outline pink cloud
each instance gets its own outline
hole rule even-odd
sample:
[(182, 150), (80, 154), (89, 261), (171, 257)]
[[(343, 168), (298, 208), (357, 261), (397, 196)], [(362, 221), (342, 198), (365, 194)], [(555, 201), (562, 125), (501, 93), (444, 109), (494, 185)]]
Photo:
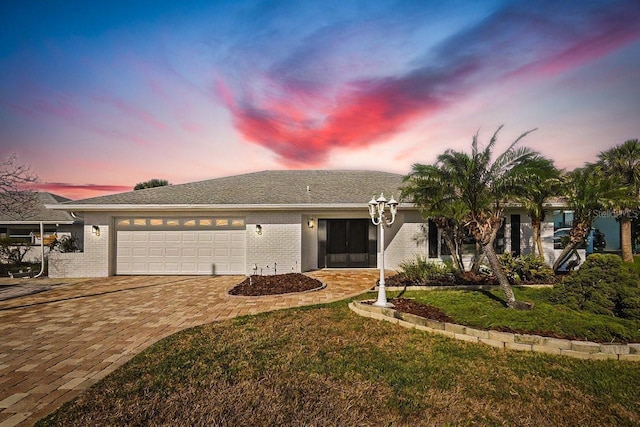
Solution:
[(131, 191), (132, 187), (128, 186), (97, 184), (76, 184), (53, 182), (45, 182), (32, 185), (31, 188), (35, 190), (45, 191), (60, 195), (74, 200), (111, 194), (127, 191)]

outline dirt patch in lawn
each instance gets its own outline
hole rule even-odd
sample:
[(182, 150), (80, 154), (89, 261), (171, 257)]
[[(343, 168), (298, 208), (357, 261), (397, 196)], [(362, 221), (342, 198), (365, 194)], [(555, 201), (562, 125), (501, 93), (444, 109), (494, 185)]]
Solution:
[(252, 275), (236, 286), (229, 291), (230, 295), (251, 296), (279, 295), (282, 294), (302, 292), (320, 289), (324, 286), (320, 281), (300, 273), (287, 273), (289, 274), (272, 275), (268, 276)]

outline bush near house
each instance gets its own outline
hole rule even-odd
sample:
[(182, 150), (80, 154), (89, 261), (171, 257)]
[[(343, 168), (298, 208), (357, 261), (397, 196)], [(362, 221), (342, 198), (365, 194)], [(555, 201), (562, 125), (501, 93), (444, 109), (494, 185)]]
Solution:
[(505, 253), (500, 256), (500, 260), (507, 276), (512, 284), (525, 283), (543, 283), (547, 284), (552, 283), (557, 279), (552, 269), (539, 257), (532, 255), (528, 255), (515, 257), (510, 253)]
[(417, 284), (423, 284), (427, 282), (438, 281), (449, 281), (453, 282), (454, 278), (452, 270), (449, 265), (439, 262), (432, 261), (423, 256), (418, 255), (413, 259), (402, 262), (399, 267), (400, 271), (401, 280)]
[(562, 282), (555, 285), (550, 296), (550, 301), (556, 304), (562, 304), (572, 309), (588, 311), (597, 314), (603, 314), (627, 319), (640, 320), (640, 276), (634, 269), (623, 263), (620, 256), (611, 254), (593, 254), (587, 258), (580, 268), (569, 276), (564, 278)]
[[(475, 285), (498, 284), (488, 267), (483, 267), (479, 273), (467, 272), (455, 272), (449, 264), (434, 261), (421, 256), (416, 256), (415, 258), (402, 262), (399, 267), (400, 273), (392, 278), (392, 285), (402, 285), (406, 284), (421, 285)], [(511, 284), (541, 283), (550, 284), (555, 282), (556, 277), (551, 268), (538, 257), (528, 255), (514, 258), (511, 254), (507, 253), (500, 256), (500, 260)]]

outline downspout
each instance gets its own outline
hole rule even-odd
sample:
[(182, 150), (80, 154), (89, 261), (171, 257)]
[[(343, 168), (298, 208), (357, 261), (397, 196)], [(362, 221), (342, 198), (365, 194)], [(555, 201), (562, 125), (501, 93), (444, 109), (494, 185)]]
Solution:
[(44, 272), (45, 261), (44, 254), (44, 228), (42, 220), (40, 223), (41, 249), (41, 267), (40, 272), (36, 275), (33, 277), (36, 278), (41, 277)]

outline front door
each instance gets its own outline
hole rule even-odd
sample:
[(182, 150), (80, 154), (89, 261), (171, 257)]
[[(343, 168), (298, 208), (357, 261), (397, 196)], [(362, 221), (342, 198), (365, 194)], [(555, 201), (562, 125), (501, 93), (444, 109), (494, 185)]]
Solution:
[(375, 253), (376, 249), (376, 229), (369, 219), (328, 219), (319, 221), (319, 255), (318, 266), (328, 268), (358, 268), (375, 267), (376, 259)]

